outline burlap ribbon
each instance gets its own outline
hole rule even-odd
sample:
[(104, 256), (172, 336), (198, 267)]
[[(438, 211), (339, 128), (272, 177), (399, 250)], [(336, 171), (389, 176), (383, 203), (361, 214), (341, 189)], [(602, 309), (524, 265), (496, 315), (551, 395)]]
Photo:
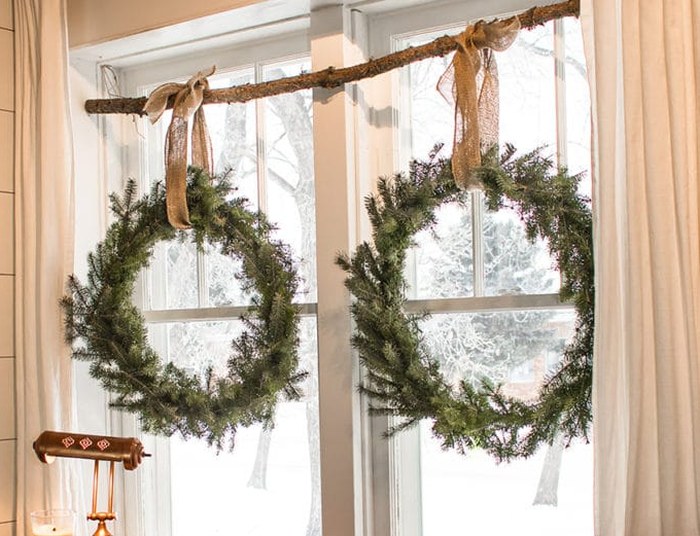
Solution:
[(209, 87), (207, 77), (214, 73), (215, 68), (213, 67), (207, 71), (200, 71), (185, 84), (177, 83), (167, 83), (160, 86), (151, 93), (144, 107), (144, 111), (148, 114), (151, 123), (157, 122), (167, 107), (168, 100), (175, 95), (172, 117), (168, 130), (165, 143), (166, 189), (166, 203), (168, 220), (173, 227), (180, 229), (190, 228), (189, 214), (186, 199), (186, 191), (189, 121), (194, 116), (192, 131), (192, 149), (191, 154), (192, 164), (202, 168), (211, 175), (213, 171), (213, 159), (212, 148), (203, 110), (201, 106), (204, 92)]
[(473, 178), (471, 170), (481, 164), (481, 149), (498, 143), (498, 80), (495, 59), (491, 51), (504, 51), (514, 42), (521, 25), (517, 16), (507, 20), (488, 23), (482, 21), (470, 26), (461, 34), (455, 38), (459, 46), (450, 65), (438, 82), (438, 90), (455, 108), (455, 123), (452, 168), (456, 184), (465, 189), (479, 188), (480, 184)]

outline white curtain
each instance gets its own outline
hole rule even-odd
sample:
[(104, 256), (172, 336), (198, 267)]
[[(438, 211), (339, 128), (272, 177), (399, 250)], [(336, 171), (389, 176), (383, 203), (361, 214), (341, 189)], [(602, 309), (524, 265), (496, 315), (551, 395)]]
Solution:
[(64, 0), (15, 0), (16, 115), (15, 120), (16, 246), (16, 304), (17, 470), (17, 535), (32, 534), (27, 517), (31, 510), (61, 507), (84, 510), (79, 493), (80, 487), (75, 462), (62, 459), (49, 466), (39, 462), (32, 449), (32, 441), (45, 429), (71, 430), (73, 422), (71, 364), (70, 353), (64, 341), (59, 300), (63, 293), (66, 279), (73, 269), (73, 198), (72, 155), (67, 78), (67, 42)]
[(700, 2), (696, 0), (582, 0), (582, 21), (593, 103), (594, 193), (596, 268), (596, 350), (594, 370), (595, 503), (597, 536), (700, 536), (700, 227), (698, 182), (700, 58)]

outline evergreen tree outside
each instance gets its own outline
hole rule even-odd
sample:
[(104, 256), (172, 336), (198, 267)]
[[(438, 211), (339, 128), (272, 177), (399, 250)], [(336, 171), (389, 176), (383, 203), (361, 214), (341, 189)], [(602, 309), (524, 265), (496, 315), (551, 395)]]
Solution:
[[(438, 314), (423, 322), (422, 327), (430, 353), (439, 360), (443, 374), (455, 384), (462, 379), (477, 383), (485, 377), (497, 383), (506, 383), (512, 373), (547, 350), (554, 350), (558, 343), (549, 322), (553, 316), (553, 312), (539, 311), (525, 311), (514, 313)], [(526, 240), (522, 224), (512, 219), (486, 213), (484, 224), (484, 259), (487, 287), (495, 290), (497, 294), (547, 293), (552, 291), (554, 274), (535, 259), (542, 253)], [(472, 220), (469, 209), (456, 210), (458, 216), (452, 224), (438, 226), (434, 236), (418, 237), (420, 245), (415, 253), (416, 275), (421, 297), (443, 297), (468, 296), (473, 294), (473, 275)]]

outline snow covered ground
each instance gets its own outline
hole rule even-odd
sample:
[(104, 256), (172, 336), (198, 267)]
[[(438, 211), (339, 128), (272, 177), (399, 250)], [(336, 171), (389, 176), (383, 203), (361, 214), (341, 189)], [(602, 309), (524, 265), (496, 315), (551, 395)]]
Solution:
[(593, 536), (592, 483), (592, 445), (576, 444), (563, 451), (557, 507), (533, 505), (545, 453), (544, 448), (530, 459), (498, 464), (481, 451), (473, 451), (465, 456), (452, 451), (442, 451), (425, 426), (422, 431), (421, 446), (423, 512), (423, 536), (442, 536), (446, 534), (464, 536)]
[[(183, 536), (191, 534), (254, 536), (305, 536), (311, 499), (311, 487), (304, 403), (286, 403), (281, 405), (270, 448), (266, 490), (256, 489), (247, 486), (256, 455), (259, 433), (259, 426), (240, 431), (234, 452), (217, 454), (200, 442), (171, 440), (172, 477), (172, 516), (173, 536)], [(564, 451), (560, 477), (558, 507), (532, 505), (541, 471), (544, 451), (527, 460), (497, 465), (484, 453), (476, 451), (464, 456), (454, 452), (442, 451), (425, 426), (421, 438), (423, 517), (423, 536), (457, 535), (462, 536), (592, 536), (592, 449), (590, 445), (576, 445)]]

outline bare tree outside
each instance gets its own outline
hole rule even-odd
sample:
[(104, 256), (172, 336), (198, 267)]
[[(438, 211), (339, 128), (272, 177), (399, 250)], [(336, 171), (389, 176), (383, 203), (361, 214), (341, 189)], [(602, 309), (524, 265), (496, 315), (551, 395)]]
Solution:
[[(268, 147), (268, 178), (291, 196), (298, 211), (301, 241), (298, 252), (300, 259), (300, 271), (304, 286), (304, 301), (316, 301), (315, 224), (315, 202), (311, 95), (309, 91), (282, 95), (268, 99), (267, 111), (270, 117), (268, 123), (277, 122), (279, 131), (284, 132), (288, 146), (288, 151), (278, 150), (274, 143)], [(301, 338), (308, 344), (300, 349), (301, 367), (309, 373), (309, 379), (304, 386), (306, 407), (308, 441), (312, 484), (311, 489), (311, 501), (306, 536), (321, 536), (320, 513), (320, 457), (317, 372), (318, 368), (316, 347), (315, 324), (306, 323), (307, 336)], [(282, 162), (282, 167), (293, 166), (297, 180), (291, 181), (275, 169), (277, 160)], [(268, 80), (292, 74), (282, 69), (272, 69), (265, 74)]]
[[(280, 210), (292, 208), (296, 213), (294, 218), (293, 235), (285, 233), (290, 214), (276, 212), (274, 207), (268, 207), (268, 216), (273, 222), (282, 221), (280, 236), (294, 247), (302, 282), (299, 300), (314, 303), (316, 274), (315, 255), (315, 199), (313, 165), (313, 141), (310, 92), (305, 91), (264, 100), (265, 136), (264, 141), (268, 198), (280, 195), (291, 201)], [(301, 323), (300, 368), (308, 373), (308, 381), (303, 385), (311, 475), (311, 499), (306, 534), (312, 536), (320, 536), (320, 497), (317, 362), (315, 322), (305, 321)], [(226, 113), (226, 126), (221, 168), (231, 169), (234, 174), (248, 165), (257, 163), (256, 146), (246, 142), (246, 126), (254, 109), (246, 106), (228, 106)], [(259, 432), (257, 452), (248, 483), (251, 488), (265, 489), (270, 445), (275, 436), (274, 429), (268, 430), (263, 429)], [(265, 80), (297, 74), (304, 66), (298, 63), (265, 69)]]

